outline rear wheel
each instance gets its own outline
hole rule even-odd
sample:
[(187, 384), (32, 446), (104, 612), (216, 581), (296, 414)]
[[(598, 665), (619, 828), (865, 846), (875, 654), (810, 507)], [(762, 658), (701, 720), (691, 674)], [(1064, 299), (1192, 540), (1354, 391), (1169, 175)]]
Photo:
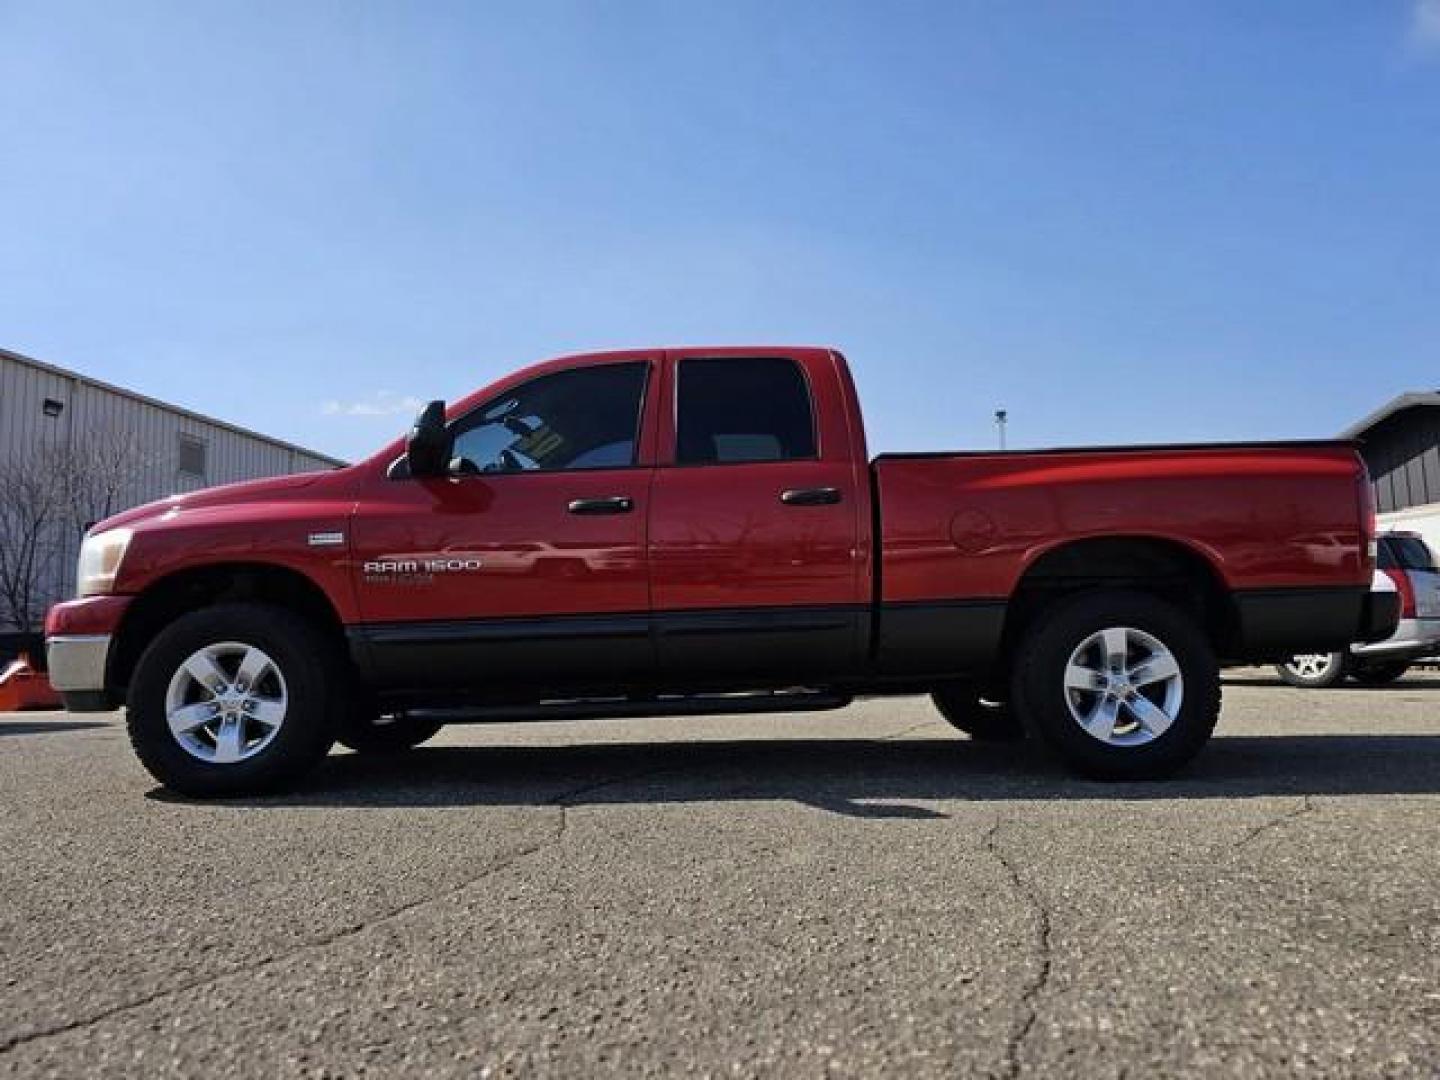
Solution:
[(384, 755), (406, 751), (430, 739), (442, 729), (443, 725), (440, 721), (414, 717), (403, 713), (385, 714), (374, 708), (355, 708), (342, 723), (336, 738), (340, 744), (360, 754)]
[(1347, 667), (1344, 654), (1343, 653), (1298, 654), (1276, 668), (1276, 672), (1285, 683), (1299, 688), (1328, 688), (1339, 684), (1345, 677)]
[(936, 707), (947, 722), (976, 741), (995, 742), (1017, 741), (1024, 738), (1024, 729), (1006, 703), (983, 699), (972, 686), (957, 684), (943, 687), (934, 691), (931, 696)]
[(131, 742), (143, 765), (161, 784), (180, 793), (201, 798), (246, 795), (279, 790), (293, 784), (324, 757), (334, 739), (339, 663), (333, 644), (306, 621), (286, 609), (255, 604), (231, 602), (184, 615), (159, 633), (142, 655), (132, 677), (127, 700), (127, 725)]
[(1117, 590), (1082, 594), (1061, 602), (1040, 616), (1020, 645), (1013, 672), (1011, 699), (1028, 729), (1072, 768), (1095, 778), (1119, 780), (1155, 779), (1174, 774), (1198, 753), (1213, 732), (1221, 702), (1218, 664), (1208, 639), (1191, 615), (1149, 594)]
[(1386, 664), (1377, 664), (1358, 667), (1351, 673), (1357, 682), (1370, 686), (1377, 686), (1389, 684), (1399, 679), (1408, 672), (1411, 665), (1407, 662), (1394, 662)]

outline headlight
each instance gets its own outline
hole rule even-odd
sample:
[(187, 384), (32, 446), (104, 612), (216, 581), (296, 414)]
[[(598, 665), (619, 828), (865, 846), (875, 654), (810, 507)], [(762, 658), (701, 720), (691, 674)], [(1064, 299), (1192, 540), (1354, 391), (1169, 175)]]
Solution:
[(77, 570), (77, 592), (80, 597), (110, 593), (132, 535), (130, 529), (118, 528), (84, 538), (81, 546)]

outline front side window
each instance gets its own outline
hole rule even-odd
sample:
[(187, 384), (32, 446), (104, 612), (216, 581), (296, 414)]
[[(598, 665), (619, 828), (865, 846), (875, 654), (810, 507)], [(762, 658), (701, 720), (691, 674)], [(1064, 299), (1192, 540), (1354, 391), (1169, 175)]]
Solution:
[(485, 404), (457, 423), (454, 432), (453, 458), (460, 459), (461, 470), (486, 473), (626, 467), (634, 464), (648, 364), (641, 362), (583, 367), (538, 377)]
[(811, 399), (804, 375), (793, 360), (782, 358), (699, 358), (682, 360), (679, 366), (677, 410), (677, 463), (682, 464), (712, 464), (790, 460), (816, 457), (816, 441)]

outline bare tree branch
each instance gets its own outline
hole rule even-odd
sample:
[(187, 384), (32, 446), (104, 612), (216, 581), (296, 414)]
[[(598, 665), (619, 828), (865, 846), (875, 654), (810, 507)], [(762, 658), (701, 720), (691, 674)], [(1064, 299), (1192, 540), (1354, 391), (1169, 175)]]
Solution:
[(140, 496), (140, 483), (151, 460), (135, 430), (106, 430), (88, 433), (77, 446), (42, 446), (15, 460), (0, 464), (0, 621), (22, 631), (38, 630), (47, 606), (59, 598), (53, 594), (64, 577), (64, 560), (71, 555), (80, 535), (92, 524), (115, 513)]

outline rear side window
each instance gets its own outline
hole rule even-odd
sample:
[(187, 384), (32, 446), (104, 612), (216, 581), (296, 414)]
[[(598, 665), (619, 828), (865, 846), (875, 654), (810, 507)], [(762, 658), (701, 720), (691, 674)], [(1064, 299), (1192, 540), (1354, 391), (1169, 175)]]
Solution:
[(783, 358), (700, 358), (682, 360), (678, 369), (677, 434), (677, 463), (682, 464), (714, 464), (774, 461), (813, 458), (817, 453), (811, 397), (802, 371), (794, 361)]
[(1415, 571), (1436, 571), (1436, 565), (1434, 555), (1422, 539), (1410, 536), (1389, 536), (1383, 538), (1380, 543), (1377, 564), (1380, 569), (1395, 569)]

